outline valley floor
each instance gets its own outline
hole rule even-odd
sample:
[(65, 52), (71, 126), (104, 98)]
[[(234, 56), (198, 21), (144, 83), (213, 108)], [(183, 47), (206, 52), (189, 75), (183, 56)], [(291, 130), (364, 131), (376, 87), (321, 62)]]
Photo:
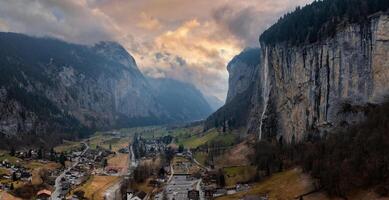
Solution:
[[(61, 189), (73, 181), (78, 184), (60, 192), (60, 196), (65, 196), (76, 199), (76, 195), (81, 195), (87, 199), (119, 199), (127, 191), (132, 191), (135, 195), (144, 194), (146, 199), (164, 199), (165, 194), (169, 200), (179, 196), (182, 200), (187, 199), (186, 195), (190, 190), (199, 191), (200, 199), (204, 199), (209, 193), (218, 200), (250, 199), (250, 197), (280, 200), (302, 199), (307, 200), (336, 200), (341, 199), (330, 197), (321, 191), (311, 193), (314, 189), (314, 180), (298, 167), (291, 168), (256, 182), (254, 178), (257, 172), (250, 155), (254, 154), (252, 138), (240, 138), (237, 132), (223, 132), (215, 129), (204, 131), (200, 126), (171, 128), (163, 127), (146, 127), (98, 133), (87, 139), (80, 141), (66, 141), (61, 145), (55, 148), (56, 152), (67, 155), (72, 162), (66, 162), (67, 169), (79, 161), (84, 162), (79, 166), (75, 166), (70, 174), (66, 174), (66, 178), (60, 180), (63, 185)], [(33, 185), (43, 185), (53, 192), (55, 188), (46, 178), (40, 177), (40, 170), (47, 170), (51, 177), (57, 178), (66, 168), (61, 168), (58, 163), (29, 158), (24, 160), (20, 158), (9, 156), (7, 152), (2, 152), (2, 160), (6, 161), (0, 172), (5, 177), (9, 177), (13, 168), (6, 168), (6, 166), (21, 163), (31, 171)], [(347, 199), (364, 200), (389, 200), (389, 198), (379, 198), (372, 190), (357, 191), (349, 195)], [(0, 189), (0, 200), (19, 200), (11, 189), (7, 187), (7, 192)], [(138, 179), (146, 173), (143, 180), (135, 181), (127, 185), (125, 191), (119, 191), (128, 179)], [(167, 152), (170, 148), (172, 151), (172, 160), (166, 163)], [(73, 177), (73, 174), (82, 174), (83, 178), (79, 180)], [(134, 146), (135, 137), (139, 137), (140, 145)], [(136, 159), (134, 153), (144, 152), (145, 153)], [(161, 168), (166, 171), (164, 176), (159, 175)], [(19, 182), (14, 182), (14, 188), (21, 187)], [(225, 179), (222, 184), (220, 178), (221, 174)], [(171, 139), (166, 145), (163, 141)], [(133, 171), (138, 169), (138, 175)], [(41, 165), (44, 161), (47, 165)]]

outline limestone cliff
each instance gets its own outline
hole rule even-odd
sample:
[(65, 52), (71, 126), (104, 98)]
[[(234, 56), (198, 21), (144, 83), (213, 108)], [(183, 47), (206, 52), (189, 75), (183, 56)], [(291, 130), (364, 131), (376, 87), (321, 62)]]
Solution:
[[(338, 30), (335, 35), (311, 44), (303, 45), (287, 45), (287, 43), (267, 44), (262, 41), (262, 49), (261, 74), (267, 74), (267, 80), (263, 75), (256, 78), (258, 82), (252, 100), (255, 106), (251, 111), (248, 127), (249, 132), (257, 134), (262, 131), (267, 135), (282, 135), (286, 141), (298, 140), (317, 135), (323, 135), (330, 129), (336, 127), (342, 123), (352, 123), (359, 117), (343, 116), (338, 113), (344, 103), (357, 104), (373, 103), (378, 101), (389, 91), (389, 16), (381, 13), (370, 17), (368, 23), (356, 24), (350, 24)], [(268, 85), (270, 91), (264, 95), (263, 85)], [(268, 97), (268, 104), (264, 102)], [(266, 124), (261, 126), (262, 121)]]
[(246, 125), (249, 118), (250, 111), (254, 105), (250, 102), (254, 94), (254, 90), (257, 86), (258, 81), (257, 81), (260, 71), (260, 48), (247, 48), (229, 62), (227, 69), (229, 73), (229, 89), (225, 105), (220, 108), (207, 119), (205, 123), (205, 128), (210, 128), (216, 126), (227, 126), (232, 129), (241, 127)]
[(260, 48), (247, 48), (238, 55), (231, 60), (227, 66), (227, 69), (229, 73), (229, 87), (226, 102), (230, 102), (233, 98), (247, 90), (251, 84), (255, 81), (254, 77), (254, 73), (260, 62)]

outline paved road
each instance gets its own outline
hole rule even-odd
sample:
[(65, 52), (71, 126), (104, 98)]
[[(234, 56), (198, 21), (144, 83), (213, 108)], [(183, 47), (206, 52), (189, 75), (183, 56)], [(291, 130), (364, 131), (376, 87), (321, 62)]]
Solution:
[(70, 167), (65, 170), (56, 178), (55, 183), (54, 190), (51, 196), (51, 199), (54, 200), (60, 200), (65, 198), (63, 197), (64, 198), (59, 197), (61, 196), (62, 188), (61, 180), (65, 175), (68, 172), (72, 169), (79, 164), (79, 158), (85, 154), (89, 149), (89, 145), (83, 142), (82, 142), (86, 147), (85, 149), (76, 160), (76, 162)]
[(203, 168), (208, 171), (211, 171), (211, 169), (207, 167), (202, 165), (202, 164), (197, 161), (190, 150), (189, 148), (188, 152), (189, 151), (192, 156), (191, 156), (193, 160), (199, 167)]
[[(111, 200), (120, 199), (117, 195), (121, 193), (119, 191), (122, 184), (122, 181), (119, 181), (105, 191), (105, 199), (107, 200)], [(129, 159), (128, 175), (131, 175), (134, 169), (138, 166), (138, 162), (135, 158), (132, 145), (130, 146)]]
[(171, 170), (169, 171), (171, 171), (170, 176), (168, 179), (167, 183), (168, 183), (172, 180), (174, 173), (174, 169), (172, 165), (170, 165)]
[(201, 185), (202, 179), (199, 179), (199, 180), (196, 185), (196, 190), (199, 191), (200, 200), (205, 200), (203, 190), (202, 192)]

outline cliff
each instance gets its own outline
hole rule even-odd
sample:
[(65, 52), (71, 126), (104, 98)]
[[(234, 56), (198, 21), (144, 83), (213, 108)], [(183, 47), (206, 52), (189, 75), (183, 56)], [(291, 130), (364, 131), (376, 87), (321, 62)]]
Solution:
[(233, 129), (243, 127), (241, 126), (246, 126), (250, 112), (253, 107), (251, 100), (254, 94), (253, 90), (256, 86), (258, 77), (260, 72), (260, 48), (247, 48), (229, 62), (227, 69), (229, 73), (229, 87), (225, 105), (219, 109), (209, 117), (207, 119), (205, 123), (205, 129), (217, 126), (226, 126)]
[(258, 66), (260, 62), (260, 48), (247, 48), (238, 55), (233, 58), (227, 65), (227, 69), (229, 73), (229, 87), (226, 100), (227, 104), (229, 101), (230, 103), (233, 98), (247, 90), (254, 81), (254, 77), (255, 70)]
[(379, 103), (389, 92), (389, 60), (389, 19), (388, 14), (380, 12), (370, 16), (366, 21), (339, 25), (335, 34), (331, 36), (324, 37), (314, 42), (308, 42), (297, 44), (285, 41), (281, 42), (268, 42), (262, 36), (261, 41), (260, 64), (252, 70), (242, 67), (228, 68), (230, 73), (228, 99), (225, 105), (206, 120), (206, 128), (221, 126), (226, 124), (231, 128), (245, 128), (245, 133), (254, 134), (259, 138), (276, 137), (289, 142), (324, 136), (328, 132), (336, 128), (347, 127), (365, 118), (364, 110), (355, 110), (345, 115), (342, 111), (353, 105), (362, 105)]
[(353, 123), (364, 116), (360, 112), (352, 116), (343, 116), (340, 112), (346, 104), (356, 105), (379, 102), (381, 98), (388, 93), (389, 87), (387, 83), (389, 79), (389, 16), (381, 13), (370, 17), (367, 22), (350, 24), (339, 29), (333, 37), (328, 37), (314, 43), (299, 45), (291, 45), (285, 43), (268, 44), (262, 40), (262, 74), (267, 74), (267, 78), (263, 76), (257, 78), (258, 86), (254, 92), (257, 97), (252, 100), (256, 108), (251, 110), (250, 119), (252, 123), (248, 123), (248, 129), (251, 133), (262, 134), (262, 136), (282, 135), (286, 141), (300, 140), (316, 136), (322, 136), (330, 129)]

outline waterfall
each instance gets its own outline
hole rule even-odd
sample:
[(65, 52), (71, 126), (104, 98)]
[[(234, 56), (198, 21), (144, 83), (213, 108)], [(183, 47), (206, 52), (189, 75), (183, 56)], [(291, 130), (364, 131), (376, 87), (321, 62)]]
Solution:
[(263, 109), (260, 120), (259, 134), (259, 138), (257, 139), (261, 140), (262, 136), (262, 131), (263, 121), (266, 116), (266, 111), (267, 109), (270, 92), (270, 81), (268, 75), (269, 77), (269, 72), (268, 55), (268, 51), (266, 47), (265, 48), (265, 58), (262, 72), (261, 77), (262, 75), (262, 79), (261, 83), (262, 87), (261, 89), (262, 91), (263, 105)]

